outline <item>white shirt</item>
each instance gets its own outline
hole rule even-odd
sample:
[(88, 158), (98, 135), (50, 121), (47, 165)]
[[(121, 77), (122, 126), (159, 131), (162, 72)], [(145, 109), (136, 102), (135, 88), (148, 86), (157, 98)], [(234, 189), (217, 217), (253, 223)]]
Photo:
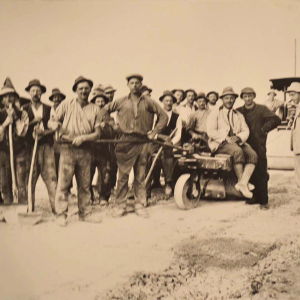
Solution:
[[(176, 127), (177, 129), (175, 134), (172, 140), (173, 145), (175, 145), (179, 143), (181, 139), (182, 127), (182, 121), (180, 116), (179, 115), (176, 123)], [(169, 125), (173, 111), (168, 111), (164, 110), (168, 117), (168, 121), (167, 125)]]
[[(43, 104), (41, 105), (40, 106), (37, 110), (32, 104), (32, 111), (36, 119), (36, 117), (44, 118), (43, 117)], [(44, 127), (42, 122), (41, 121), (39, 126), (41, 130), (44, 130)]]

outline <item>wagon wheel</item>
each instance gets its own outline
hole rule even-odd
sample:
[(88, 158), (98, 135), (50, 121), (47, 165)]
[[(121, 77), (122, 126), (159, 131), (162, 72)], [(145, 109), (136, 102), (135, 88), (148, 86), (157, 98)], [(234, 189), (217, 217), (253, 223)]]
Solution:
[(176, 203), (179, 208), (188, 210), (197, 207), (198, 204), (201, 196), (200, 184), (199, 180), (195, 181), (191, 175), (192, 174), (184, 174), (179, 177), (179, 178), (176, 183), (174, 191), (174, 199)]

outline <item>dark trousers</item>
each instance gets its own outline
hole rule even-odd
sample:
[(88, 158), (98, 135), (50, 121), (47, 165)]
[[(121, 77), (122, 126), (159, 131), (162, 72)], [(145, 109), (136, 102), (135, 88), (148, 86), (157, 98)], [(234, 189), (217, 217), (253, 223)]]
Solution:
[[(149, 148), (147, 143), (143, 144), (132, 144), (127, 143), (121, 144), (122, 143), (116, 145), (116, 156), (118, 165), (119, 175), (117, 185), (116, 199), (120, 207), (125, 208), (126, 206), (126, 198), (128, 190), (128, 185), (129, 173), (133, 167), (134, 173), (134, 182), (133, 186), (134, 190), (136, 204), (141, 204), (145, 207), (147, 203), (146, 200), (146, 189), (143, 183), (145, 179), (146, 168), (149, 152)], [(119, 139), (133, 139), (136, 137), (133, 135), (124, 135)]]
[(111, 188), (114, 188), (116, 184), (117, 178), (118, 166), (115, 151), (115, 145), (113, 144), (109, 144), (110, 160), (110, 180)]
[(55, 208), (58, 215), (66, 215), (68, 210), (68, 199), (69, 187), (74, 175), (76, 179), (78, 192), (78, 200), (79, 216), (84, 217), (87, 213), (88, 208), (87, 207), (89, 203), (91, 198), (90, 189), (90, 174), (91, 162), (92, 158), (91, 151), (87, 147), (83, 148), (78, 148), (68, 144), (63, 144), (61, 148), (59, 171), (59, 177), (57, 191), (55, 199)]
[(103, 146), (99, 147), (99, 146), (94, 149), (93, 154), (93, 160), (91, 164), (91, 190), (92, 200), (94, 200), (94, 195), (92, 185), (93, 178), (95, 174), (96, 168), (98, 169), (98, 176), (97, 187), (98, 193), (101, 199), (109, 200), (111, 192), (111, 188), (110, 167), (110, 160), (111, 162), (109, 149), (107, 146)]
[[(27, 160), (28, 156), (26, 147), (20, 151), (16, 153), (14, 153), (16, 182), (18, 189), (18, 203), (23, 204), (27, 204), (27, 191), (28, 175)], [(10, 155), (8, 152), (0, 151), (0, 168), (1, 188), (1, 192), (3, 199), (3, 204), (10, 204), (13, 202), (12, 185), (12, 178), (10, 162)]]
[(267, 165), (266, 146), (262, 145), (252, 145), (252, 148), (256, 151), (258, 158), (258, 162), (255, 169), (253, 173), (250, 181), (255, 187), (254, 191), (253, 192), (254, 199), (255, 201), (260, 203), (261, 204), (268, 204), (268, 185), (269, 175), (267, 171)]

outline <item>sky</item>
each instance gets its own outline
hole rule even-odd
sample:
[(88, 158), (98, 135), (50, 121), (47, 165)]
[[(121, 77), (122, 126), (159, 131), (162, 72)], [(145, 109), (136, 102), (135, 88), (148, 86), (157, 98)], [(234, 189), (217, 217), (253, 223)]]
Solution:
[(0, 83), (10, 76), (16, 89), (22, 96), (26, 96), (25, 88), (31, 79), (38, 78), (47, 88), (47, 93), (43, 97), (44, 102), (49, 97), (53, 88), (59, 88), (70, 98), (74, 97), (72, 86), (76, 78), (81, 75), (93, 80), (95, 84), (111, 84), (117, 89), (116, 97), (120, 97), (128, 93), (125, 76), (131, 73), (141, 73), (144, 77), (144, 83), (153, 89), (153, 98), (157, 100), (164, 90), (179, 88), (185, 89), (192, 88), (199, 92), (208, 92), (216, 89), (220, 94), (225, 86), (232, 86), (239, 94), (242, 88), (249, 86), (257, 90), (257, 102), (263, 102), (270, 87), (269, 79), (294, 76), (295, 52), (294, 43), (298, 39), (298, 50), (297, 75), (300, 76), (300, 1), (295, 0), (249, 1), (229, 1), (225, 0), (201, 1), (112, 0), (108, 1), (12, 1), (0, 0)]

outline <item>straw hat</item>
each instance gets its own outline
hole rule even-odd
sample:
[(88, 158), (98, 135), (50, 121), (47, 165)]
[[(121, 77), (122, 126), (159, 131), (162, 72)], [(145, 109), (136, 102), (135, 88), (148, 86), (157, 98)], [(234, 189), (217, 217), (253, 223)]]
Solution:
[(16, 92), (14, 87), (12, 83), (10, 78), (8, 77), (7, 77), (2, 88), (0, 92), (0, 96), (3, 96), (7, 94), (15, 94), (18, 98), (19, 96), (17, 92)]
[(116, 88), (115, 90), (111, 85), (108, 85), (106, 88), (105, 86), (104, 93), (116, 92)]
[(236, 97), (237, 99), (238, 95), (239, 94), (236, 94), (231, 86), (227, 87), (226, 86), (223, 90), (222, 95), (220, 95), (221, 100), (224, 96), (228, 95), (232, 95)]

